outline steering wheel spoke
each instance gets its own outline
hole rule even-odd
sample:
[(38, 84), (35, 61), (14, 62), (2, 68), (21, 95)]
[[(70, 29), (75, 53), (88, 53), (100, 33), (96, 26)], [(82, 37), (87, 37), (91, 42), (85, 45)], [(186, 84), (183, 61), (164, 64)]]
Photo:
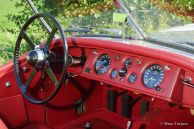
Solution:
[(27, 80), (24, 85), (25, 85), (25, 86), (27, 89), (29, 85), (32, 81), (36, 75), (37, 72), (34, 68), (33, 70), (30, 74)]
[(45, 67), (45, 70), (50, 78), (54, 84), (54, 86), (57, 86), (58, 85), (58, 81), (53, 71), (49, 65), (46, 69)]
[(53, 28), (50, 34), (48, 40), (47, 38), (46, 46), (47, 50), (49, 48), (56, 33), (58, 29), (57, 27), (55, 28)]
[(25, 30), (22, 30), (23, 37), (29, 45), (32, 50), (36, 47), (35, 46), (31, 39), (28, 37)]

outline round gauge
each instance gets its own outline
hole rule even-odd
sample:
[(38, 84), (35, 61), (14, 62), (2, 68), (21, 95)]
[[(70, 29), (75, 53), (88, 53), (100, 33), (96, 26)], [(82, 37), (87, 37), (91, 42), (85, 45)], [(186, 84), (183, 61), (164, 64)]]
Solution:
[(111, 78), (116, 78), (118, 73), (118, 70), (114, 69), (116, 70), (112, 70), (110, 77), (111, 75)]
[(132, 63), (132, 60), (129, 58), (125, 60), (124, 63), (125, 68), (126, 67), (130, 67)]
[(128, 82), (131, 83), (135, 83), (137, 79), (137, 75), (135, 74), (131, 74), (128, 78)]
[(125, 68), (121, 68), (119, 71), (120, 78), (121, 77), (125, 77), (127, 74), (127, 69)]
[(95, 70), (97, 74), (101, 75), (108, 71), (108, 70), (110, 66), (111, 60), (109, 56), (105, 54), (102, 55), (97, 59), (94, 67), (95, 67)]
[(155, 64), (146, 69), (143, 75), (143, 81), (144, 85), (148, 88), (155, 88), (159, 86), (163, 80), (164, 78), (164, 71), (162, 67), (162, 66)]

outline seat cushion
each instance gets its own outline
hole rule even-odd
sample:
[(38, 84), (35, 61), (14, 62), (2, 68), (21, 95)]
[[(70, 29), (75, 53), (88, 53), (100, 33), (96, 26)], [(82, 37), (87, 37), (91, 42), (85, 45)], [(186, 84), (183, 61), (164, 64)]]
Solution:
[(0, 118), (0, 129), (8, 129), (2, 120)]
[(37, 124), (33, 123), (35, 124), (30, 124), (26, 126), (23, 128), (21, 129), (53, 129), (43, 124)]

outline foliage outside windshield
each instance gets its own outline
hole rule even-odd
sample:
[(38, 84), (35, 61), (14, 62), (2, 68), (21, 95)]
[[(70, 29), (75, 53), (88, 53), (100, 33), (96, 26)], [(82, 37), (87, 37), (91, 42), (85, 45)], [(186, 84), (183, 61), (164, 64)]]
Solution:
[[(83, 33), (85, 34), (92, 34), (121, 35), (125, 34), (131, 36), (137, 35), (134, 31), (129, 24), (124, 25), (124, 24), (120, 22), (113, 22), (113, 17), (114, 13), (119, 13), (114, 4), (113, 0), (85, 0), (81, 1), (69, 0), (33, 0), (33, 2), (37, 8), (41, 12), (47, 12), (53, 15), (58, 19), (65, 29), (70, 28), (76, 28), (83, 27), (92, 29), (89, 33)], [(194, 2), (187, 0), (173, 0), (169, 1), (163, 0), (121, 0), (130, 12), (137, 22), (140, 27), (149, 37), (158, 39), (159, 40), (166, 40), (172, 42), (186, 42), (182, 39), (186, 36), (188, 41), (190, 42), (194, 39), (190, 39), (190, 37), (194, 37), (193, 35), (193, 31), (186, 31), (183, 35), (182, 31), (176, 31), (176, 33), (169, 33), (172, 31), (167, 31), (167, 29), (174, 27), (186, 25), (193, 22), (191, 21), (193, 20), (192, 16), (189, 16), (189, 11), (193, 9)], [(17, 5), (20, 6), (25, 6), (24, 11), (20, 15), (16, 16), (14, 20), (15, 20), (17, 24), (21, 24), (21, 20), (18, 21), (19, 17), (20, 19), (28, 17), (32, 14), (28, 4), (26, 4), (25, 0), (21, 0), (25, 2)], [(179, 34), (181, 38), (177, 39), (175, 36)], [(187, 33), (187, 35), (184, 34)]]
[(122, 36), (123, 34), (131, 36), (131, 35), (135, 35), (135, 33), (133, 29), (126, 23), (122, 22), (114, 22), (113, 19), (115, 13), (119, 13), (119, 11), (115, 6), (113, 1), (111, 0), (91, 0), (75, 1), (59, 0), (57, 1), (33, 0), (34, 4), (40, 12), (47, 12), (55, 16), (56, 19), (63, 25), (64, 29), (74, 28), (74, 30), (80, 28), (89, 29), (90, 31), (86, 33), (66, 33), (66, 35), (70, 34), (71, 36), (72, 34), (79, 35), (89, 35), (93, 34), (98, 35), (113, 35)]
[(127, 8), (140, 27), (143, 31), (143, 32), (147, 34), (148, 38), (157, 39), (155, 40), (164, 41), (175, 43), (193, 43), (194, 45), (194, 23), (193, 25), (194, 17), (194, 13), (192, 13), (194, 8), (194, 1), (190, 1), (186, 0), (185, 1), (177, 0), (165, 1), (167, 0), (121, 0)]

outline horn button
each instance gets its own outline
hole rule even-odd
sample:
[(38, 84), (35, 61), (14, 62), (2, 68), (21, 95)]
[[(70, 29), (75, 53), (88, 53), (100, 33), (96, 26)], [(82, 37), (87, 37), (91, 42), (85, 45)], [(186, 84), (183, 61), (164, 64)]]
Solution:
[(43, 68), (44, 64), (45, 66), (45, 62), (46, 62), (49, 55), (48, 49), (47, 51), (45, 48), (39, 48), (34, 50), (33, 50), (28, 53), (27, 58), (27, 62), (32, 66), (37, 69), (39, 69)]

